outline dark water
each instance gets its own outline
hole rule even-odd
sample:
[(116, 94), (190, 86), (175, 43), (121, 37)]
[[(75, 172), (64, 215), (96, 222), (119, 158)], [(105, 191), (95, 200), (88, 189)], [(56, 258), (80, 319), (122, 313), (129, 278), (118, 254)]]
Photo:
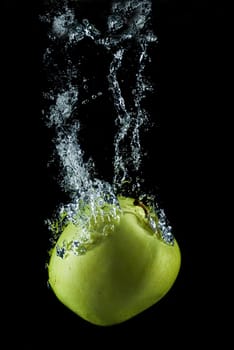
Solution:
[[(148, 187), (156, 185), (162, 205), (166, 210), (182, 250), (182, 269), (173, 290), (158, 304), (126, 323), (112, 328), (98, 328), (84, 322), (58, 302), (46, 287), (47, 273), (43, 265), (47, 257), (48, 233), (44, 225), (44, 218), (48, 216), (63, 196), (47, 167), (48, 159), (53, 147), (50, 142), (52, 135), (41, 119), (41, 93), (45, 80), (42, 71), (42, 58), (47, 36), (38, 20), (38, 15), (43, 8), (42, 2), (5, 2), (1, 14), (4, 26), (2, 34), (2, 65), (3, 102), (2, 135), (7, 136), (7, 142), (3, 141), (2, 167), (8, 192), (6, 202), (7, 234), (7, 257), (4, 261), (10, 267), (9, 249), (14, 253), (14, 268), (4, 269), (6, 276), (5, 290), (8, 298), (7, 313), (9, 329), (13, 329), (22, 348), (31, 349), (41, 342), (41, 347), (50, 343), (62, 348), (61, 344), (68, 344), (73, 347), (82, 343), (88, 345), (95, 341), (98, 346), (105, 345), (108, 336), (121, 346), (128, 340), (134, 345), (142, 343), (146, 346), (167, 344), (188, 345), (187, 337), (194, 343), (217, 340), (218, 333), (208, 331), (208, 323), (215, 329), (220, 323), (219, 315), (221, 290), (220, 285), (224, 285), (224, 269), (220, 267), (220, 251), (210, 236), (220, 237), (214, 224), (214, 206), (220, 181), (217, 169), (223, 168), (223, 155), (226, 149), (220, 149), (220, 141), (227, 112), (226, 108), (227, 46), (228, 23), (223, 3), (203, 2), (177, 3), (169, 1), (154, 3), (153, 10), (155, 32), (160, 41), (153, 54), (155, 63), (151, 73), (157, 93), (150, 107), (156, 125), (147, 135), (144, 140), (148, 155), (144, 168)], [(95, 138), (95, 127), (88, 136)], [(197, 239), (198, 233), (202, 235), (202, 245)], [(214, 177), (218, 186), (210, 184)], [(112, 134), (105, 142), (111, 142)], [(215, 295), (217, 301), (213, 301), (211, 295)], [(102, 18), (95, 21), (103, 24)], [(105, 160), (100, 167), (105, 169)], [(96, 147), (91, 146), (90, 154)]]

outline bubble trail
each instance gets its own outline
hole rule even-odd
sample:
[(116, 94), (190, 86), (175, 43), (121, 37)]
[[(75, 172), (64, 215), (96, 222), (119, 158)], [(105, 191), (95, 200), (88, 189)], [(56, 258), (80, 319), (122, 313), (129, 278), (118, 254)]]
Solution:
[[(41, 18), (42, 22), (47, 26), (49, 44), (44, 53), (44, 63), (48, 80), (48, 87), (44, 92), (45, 106), (43, 113), (47, 127), (54, 131), (54, 162), (59, 164), (60, 177), (58, 178), (61, 188), (69, 197), (68, 204), (60, 204), (56, 220), (47, 220), (53, 232), (53, 242), (57, 240), (65, 222), (69, 221), (83, 223), (83, 237), (73, 246), (83, 252), (85, 242), (90, 239), (89, 227), (100, 213), (108, 223), (109, 218), (118, 219), (118, 202), (117, 195), (122, 192), (124, 182), (128, 181), (132, 187), (132, 193), (137, 188), (139, 193), (141, 179), (138, 175), (142, 160), (142, 148), (140, 134), (144, 127), (150, 124), (150, 118), (147, 111), (143, 106), (143, 102), (147, 95), (153, 91), (151, 82), (146, 78), (145, 69), (150, 60), (149, 47), (157, 42), (157, 38), (153, 32), (151, 22), (152, 4), (150, 0), (129, 0), (123, 1), (113, 0), (110, 12), (106, 18), (106, 30), (101, 31), (87, 18), (80, 18), (69, 1), (56, 1)], [(79, 141), (79, 136), (81, 128), (80, 105), (88, 105), (103, 95), (104, 91), (89, 94), (89, 87), (95, 78), (91, 75), (86, 77), (82, 69), (85, 60), (85, 56), (80, 45), (85, 42), (88, 46), (91, 42), (98, 52), (101, 48), (107, 54), (108, 73), (105, 77), (108, 87), (108, 91), (113, 102), (116, 132), (113, 142), (113, 184), (97, 178), (94, 160), (90, 158), (87, 161)], [(103, 209), (106, 203), (112, 207), (108, 214)], [(90, 209), (89, 215), (85, 215), (84, 208), (88, 205)], [(58, 254), (64, 254), (63, 246)], [(126, 75), (132, 71), (130, 80)], [(133, 60), (128, 68), (130, 56)], [(151, 203), (156, 199), (152, 197)]]

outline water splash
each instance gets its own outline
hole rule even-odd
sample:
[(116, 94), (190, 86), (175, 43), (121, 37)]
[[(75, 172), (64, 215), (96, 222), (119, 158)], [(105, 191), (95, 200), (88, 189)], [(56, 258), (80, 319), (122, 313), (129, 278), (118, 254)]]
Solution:
[[(126, 182), (131, 185), (131, 194), (138, 195), (141, 191), (139, 172), (142, 160), (142, 149), (140, 137), (141, 130), (151, 122), (147, 110), (143, 107), (143, 102), (149, 92), (153, 91), (151, 82), (146, 79), (145, 69), (150, 60), (148, 51), (151, 44), (157, 42), (157, 38), (151, 29), (151, 0), (133, 0), (123, 1), (113, 0), (110, 12), (106, 19), (107, 28), (103, 33), (86, 18), (78, 19), (74, 10), (68, 0), (58, 7), (58, 1), (41, 19), (47, 26), (49, 44), (44, 55), (44, 62), (48, 78), (48, 88), (44, 95), (47, 107), (43, 111), (46, 125), (54, 131), (55, 157), (60, 166), (60, 183), (62, 190), (69, 195), (69, 202), (60, 206), (57, 220), (48, 221), (53, 233), (52, 241), (56, 242), (66, 222), (81, 223), (83, 232), (79, 242), (74, 242), (69, 245), (69, 249), (78, 254), (85, 253), (85, 243), (90, 240), (90, 228), (92, 224), (100, 214), (106, 224), (103, 227), (103, 236), (112, 230), (108, 222), (119, 219), (118, 202), (117, 195), (122, 192)], [(85, 59), (82, 52), (78, 50), (82, 42), (94, 45), (97, 51), (103, 49), (108, 57), (107, 63), (108, 67), (106, 79), (115, 111), (115, 123), (116, 129), (113, 148), (113, 180), (111, 184), (96, 177), (95, 164), (91, 158), (86, 160), (79, 141), (79, 137), (81, 125), (79, 111), (81, 105), (87, 104), (103, 95), (104, 91), (89, 94), (88, 84), (91, 77), (87, 78), (82, 70), (82, 63)], [(171, 227), (165, 224), (165, 215), (160, 214), (159, 223), (164, 234), (163, 239), (167, 242), (168, 232), (171, 236)], [(126, 63), (131, 56), (131, 64), (130, 91), (129, 93), (128, 79), (124, 79), (129, 72), (129, 68)], [(57, 247), (57, 254), (63, 257), (68, 247)], [(156, 198), (151, 197), (147, 200), (151, 206)], [(89, 215), (85, 214), (85, 208), (88, 204), (89, 210)], [(105, 210), (107, 203), (110, 210)]]

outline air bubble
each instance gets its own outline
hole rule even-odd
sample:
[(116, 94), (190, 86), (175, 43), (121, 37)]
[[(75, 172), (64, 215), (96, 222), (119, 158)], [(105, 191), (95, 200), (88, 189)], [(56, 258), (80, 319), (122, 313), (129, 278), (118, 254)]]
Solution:
[(65, 255), (66, 249), (65, 251), (65, 247), (59, 247), (57, 244), (56, 246), (56, 255), (61, 258), (63, 259)]

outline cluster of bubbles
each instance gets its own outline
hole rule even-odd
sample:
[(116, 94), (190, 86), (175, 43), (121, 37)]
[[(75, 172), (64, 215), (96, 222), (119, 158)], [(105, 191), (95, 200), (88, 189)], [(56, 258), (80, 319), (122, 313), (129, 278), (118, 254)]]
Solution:
[[(125, 183), (130, 181), (132, 172), (137, 174), (141, 165), (142, 157), (142, 149), (140, 139), (141, 129), (149, 123), (149, 116), (142, 103), (148, 92), (153, 90), (151, 82), (144, 76), (145, 68), (150, 59), (148, 51), (150, 45), (158, 41), (151, 27), (151, 0), (129, 0), (123, 1), (113, 0), (110, 12), (106, 19), (106, 29), (104, 33), (100, 30), (86, 18), (78, 19), (73, 7), (67, 1), (62, 4), (50, 5), (54, 9), (41, 16), (42, 21), (48, 26), (48, 37), (49, 43), (44, 54), (44, 63), (48, 74), (49, 89), (43, 94), (48, 106), (43, 110), (46, 125), (54, 131), (54, 141), (56, 157), (60, 165), (61, 178), (60, 183), (63, 190), (70, 195), (69, 203), (60, 205), (57, 220), (47, 220), (53, 233), (52, 241), (56, 242), (66, 222), (82, 223), (83, 236), (79, 239), (83, 242), (73, 242), (70, 249), (80, 254), (85, 251), (84, 244), (91, 238), (89, 229), (94, 219), (101, 215), (106, 223), (107, 231), (112, 231), (108, 223), (119, 218), (117, 194), (121, 193)], [(109, 92), (111, 93), (116, 116), (115, 121), (116, 131), (113, 143), (114, 150), (113, 169), (113, 180), (112, 184), (99, 179), (95, 175), (95, 165), (92, 159), (85, 160), (83, 151), (79, 141), (80, 124), (78, 111), (81, 104), (89, 104), (90, 100), (96, 99), (103, 95), (103, 91), (98, 91), (84, 100), (80, 95), (80, 89), (86, 89), (87, 79), (79, 68), (79, 63), (82, 57), (73, 58), (71, 53), (82, 41), (88, 39), (99, 48), (104, 49), (109, 56), (107, 80)], [(127, 103), (123, 93), (119, 73), (124, 65), (124, 61), (132, 49), (135, 53), (134, 66), (134, 80), (129, 97), (131, 101)], [(165, 220), (165, 216), (159, 211), (159, 224), (164, 233), (163, 240), (170, 242), (168, 237), (172, 237), (171, 231)], [(137, 176), (132, 183), (132, 190), (140, 190), (140, 180)], [(58, 255), (63, 256), (67, 248), (59, 247)], [(84, 215), (84, 208), (89, 205), (89, 215)], [(103, 210), (106, 204), (110, 206), (111, 210)]]

